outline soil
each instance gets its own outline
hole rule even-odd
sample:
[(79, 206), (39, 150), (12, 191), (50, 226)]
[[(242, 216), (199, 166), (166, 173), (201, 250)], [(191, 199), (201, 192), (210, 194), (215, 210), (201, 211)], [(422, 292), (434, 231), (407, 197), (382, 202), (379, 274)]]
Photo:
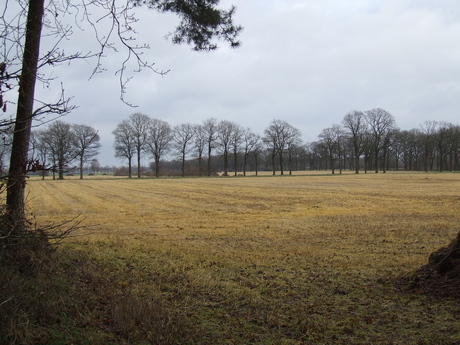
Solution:
[(460, 300), (460, 231), (455, 240), (448, 246), (440, 249), (432, 253), (429, 258), (428, 263), (410, 274), (398, 279), (396, 284), (399, 291), (407, 293), (415, 293), (424, 294), (439, 299), (455, 299)]

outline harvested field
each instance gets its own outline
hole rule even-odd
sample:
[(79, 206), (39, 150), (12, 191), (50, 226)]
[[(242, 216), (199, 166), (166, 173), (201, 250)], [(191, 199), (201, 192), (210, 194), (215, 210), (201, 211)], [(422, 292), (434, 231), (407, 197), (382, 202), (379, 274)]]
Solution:
[[(28, 187), (28, 206), (38, 224), (63, 221), (79, 215), (88, 229), (79, 230), (60, 247), (59, 253), (77, 265), (78, 289), (86, 296), (84, 329), (78, 329), (80, 335), (93, 344), (112, 342), (135, 344), (250, 344), (460, 344), (460, 306), (458, 300), (434, 299), (421, 293), (402, 293), (395, 288), (395, 278), (409, 274), (427, 262), (430, 253), (447, 244), (459, 232), (460, 174), (387, 173), (383, 174), (363, 174), (325, 175), (171, 179), (99, 179), (52, 181), (30, 180)], [(64, 337), (61, 332), (54, 331), (56, 341)], [(68, 331), (66, 340), (74, 340)]]

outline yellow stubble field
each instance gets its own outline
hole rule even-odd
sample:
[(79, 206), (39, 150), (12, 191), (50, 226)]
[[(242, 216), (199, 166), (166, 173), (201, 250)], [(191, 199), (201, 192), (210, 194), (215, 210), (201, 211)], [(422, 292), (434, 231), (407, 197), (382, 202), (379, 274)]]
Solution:
[[(323, 175), (166, 179), (87, 178), (59, 181), (30, 179), (27, 190), (28, 209), (40, 225), (78, 217), (87, 228), (75, 231), (61, 247), (85, 253), (97, 263), (107, 275), (111, 293), (129, 295), (138, 302), (147, 295), (158, 294), (176, 311), (174, 315), (188, 325), (179, 340), (172, 338), (171, 343), (197, 343), (234, 344), (238, 343), (319, 344), (337, 343), (426, 344), (436, 342), (460, 341), (458, 306), (448, 301), (429, 301), (424, 297), (403, 296), (394, 290), (394, 278), (411, 272), (426, 262), (430, 253), (449, 242), (459, 232), (460, 174), (425, 174), (421, 173)], [(441, 333), (436, 331), (440, 326), (450, 330)], [(118, 321), (118, 328), (130, 328)], [(111, 318), (121, 317), (112, 310)]]
[[(407, 247), (408, 260), (415, 266), (423, 263), (427, 255), (450, 239), (460, 230), (458, 211), (460, 204), (460, 174), (404, 174), (351, 174), (339, 176), (315, 176), (179, 179), (97, 179), (53, 181), (31, 180), (28, 185), (27, 205), (39, 224), (61, 221), (79, 216), (83, 224), (89, 226), (87, 240), (171, 241), (186, 242), (191, 238), (207, 237), (214, 241), (239, 240), (246, 243), (261, 244), (261, 250), (284, 252), (281, 248), (271, 246), (284, 245), (290, 254), (294, 246), (297, 251), (311, 251), (319, 246), (322, 251), (337, 249), (337, 255), (345, 254), (342, 250), (374, 252), (377, 248), (401, 244)], [(393, 263), (397, 258), (391, 257)]]

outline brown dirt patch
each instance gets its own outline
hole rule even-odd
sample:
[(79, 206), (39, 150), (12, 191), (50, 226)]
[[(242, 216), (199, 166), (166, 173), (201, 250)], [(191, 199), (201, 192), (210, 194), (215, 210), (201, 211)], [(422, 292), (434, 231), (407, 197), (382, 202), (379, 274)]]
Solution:
[(421, 267), (411, 274), (404, 276), (397, 280), (397, 286), (400, 291), (425, 294), (438, 299), (455, 299), (460, 300), (460, 231), (454, 241), (452, 241), (450, 245), (439, 249), (431, 254), (427, 264)]

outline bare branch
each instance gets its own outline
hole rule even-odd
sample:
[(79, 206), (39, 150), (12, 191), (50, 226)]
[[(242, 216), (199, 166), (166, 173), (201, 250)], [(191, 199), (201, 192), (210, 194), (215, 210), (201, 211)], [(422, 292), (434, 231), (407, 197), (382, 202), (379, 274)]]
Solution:
[(41, 124), (49, 122), (57, 118), (49, 119), (43, 122), (43, 117), (41, 120), (37, 117), (53, 114), (58, 116), (56, 117), (61, 117), (66, 115), (77, 108), (77, 106), (71, 105), (70, 102), (72, 98), (66, 98), (64, 89), (61, 83), (61, 93), (60, 97), (58, 101), (54, 103), (44, 103), (38, 100), (34, 101), (42, 105), (33, 112), (32, 116), (36, 121), (40, 121)]

